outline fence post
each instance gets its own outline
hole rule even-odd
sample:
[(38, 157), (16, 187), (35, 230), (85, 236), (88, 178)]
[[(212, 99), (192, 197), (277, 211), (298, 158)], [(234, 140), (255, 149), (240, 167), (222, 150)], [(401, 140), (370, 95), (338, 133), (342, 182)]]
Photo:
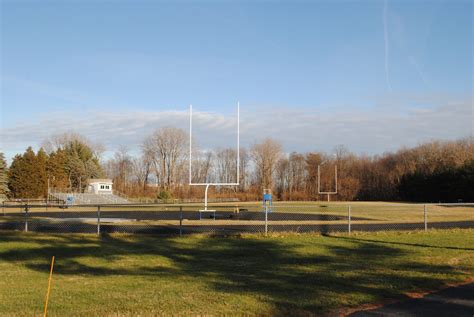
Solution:
[(183, 213), (183, 208), (184, 207), (180, 206), (180, 214), (179, 229), (179, 234), (181, 237), (182, 233), (182, 229)]
[(25, 204), (25, 209), (24, 207), (25, 213), (25, 232), (28, 232), (28, 204)]
[(265, 236), (267, 236), (268, 230), (268, 207), (269, 206), (265, 205)]
[(350, 236), (351, 233), (351, 207), (349, 204), (348, 209), (348, 232)]
[(425, 203), (424, 206), (424, 230), (426, 231), (428, 230), (427, 215), (427, 207)]
[(97, 235), (100, 235), (100, 206), (97, 206)]

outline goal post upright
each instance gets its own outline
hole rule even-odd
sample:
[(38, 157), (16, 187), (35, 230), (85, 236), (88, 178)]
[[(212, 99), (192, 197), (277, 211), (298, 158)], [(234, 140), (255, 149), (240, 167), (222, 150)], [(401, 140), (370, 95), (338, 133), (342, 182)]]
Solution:
[(193, 110), (192, 103), (190, 106), (189, 137), (189, 186), (206, 186), (205, 191), (205, 208), (202, 210), (200, 210), (200, 213), (204, 211), (214, 212), (214, 220), (215, 218), (215, 210), (208, 210), (208, 190), (209, 186), (240, 186), (240, 104), (238, 101), (237, 106), (237, 162), (236, 171), (237, 173), (236, 178), (236, 182), (232, 183), (193, 183), (192, 180), (192, 135), (193, 121), (192, 123)]
[(240, 174), (240, 102), (237, 102), (237, 154), (237, 173), (236, 182), (238, 185), (236, 186), (239, 186), (240, 182), (239, 180)]
[(338, 194), (338, 184), (337, 169), (337, 165), (334, 166), (334, 174), (335, 190), (333, 191), (325, 192), (321, 192), (320, 186), (321, 188), (320, 173), (320, 166), (324, 164), (325, 163), (318, 165), (318, 194), (325, 194), (327, 195), (328, 203), (330, 200), (330, 195), (333, 195)]
[(189, 133), (190, 138), (189, 139), (189, 185), (193, 184), (192, 183), (192, 103), (190, 106), (190, 112)]

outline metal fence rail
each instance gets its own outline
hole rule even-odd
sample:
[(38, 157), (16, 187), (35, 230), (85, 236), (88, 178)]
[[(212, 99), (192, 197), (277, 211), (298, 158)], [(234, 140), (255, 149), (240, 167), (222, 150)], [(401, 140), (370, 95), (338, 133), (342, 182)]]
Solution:
[(474, 228), (474, 204), (401, 204), (379, 203), (300, 203), (280, 203), (267, 208), (257, 204), (223, 205), (215, 205), (210, 208), (216, 212), (198, 212), (203, 206), (195, 205), (131, 204), (87, 205), (70, 206), (58, 205), (30, 204), (2, 205), (2, 211), (0, 215), (0, 230), (10, 230), (61, 233), (135, 233), (158, 234), (219, 233), (225, 234), (240, 233), (299, 232), (318, 232), (322, 233), (337, 232), (407, 230), (429, 230), (433, 228)]

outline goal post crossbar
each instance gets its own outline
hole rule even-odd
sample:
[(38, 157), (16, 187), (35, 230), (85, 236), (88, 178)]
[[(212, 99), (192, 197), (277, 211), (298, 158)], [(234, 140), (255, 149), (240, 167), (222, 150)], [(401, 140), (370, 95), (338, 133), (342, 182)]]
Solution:
[(320, 165), (318, 165), (318, 194), (325, 194), (327, 195), (328, 203), (330, 200), (330, 195), (334, 195), (338, 194), (338, 184), (337, 179), (338, 181), (337, 172), (337, 165), (335, 165), (334, 176), (335, 187), (335, 191), (331, 191), (321, 192), (321, 188), (320, 171)]
[(192, 135), (193, 119), (192, 121), (193, 113), (193, 109), (191, 104), (190, 109), (189, 132), (189, 186), (206, 186), (205, 195), (205, 209), (199, 211), (211, 211), (207, 209), (207, 195), (209, 186), (240, 186), (240, 104), (238, 101), (237, 106), (237, 164), (237, 168), (236, 182), (232, 183), (218, 183), (214, 182), (206, 183), (193, 183), (192, 180)]

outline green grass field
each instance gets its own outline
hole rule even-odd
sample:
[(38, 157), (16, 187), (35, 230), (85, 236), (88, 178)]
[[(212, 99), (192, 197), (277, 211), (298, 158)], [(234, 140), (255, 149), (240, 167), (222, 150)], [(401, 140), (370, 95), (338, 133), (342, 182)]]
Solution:
[(397, 232), (325, 236), (309, 234), (290, 234), (265, 237), (258, 235), (245, 235), (238, 237), (215, 237), (204, 235), (172, 237), (137, 235), (78, 235), (70, 234), (54, 235), (0, 231), (0, 315), (38, 315), (42, 313), (51, 256), (57, 256), (49, 307), (50, 316), (115, 315), (303, 315), (323, 314), (387, 301), (406, 298), (408, 294), (435, 290), (452, 283), (458, 283), (472, 278), (474, 274), (474, 230), (433, 230), (426, 232)]

